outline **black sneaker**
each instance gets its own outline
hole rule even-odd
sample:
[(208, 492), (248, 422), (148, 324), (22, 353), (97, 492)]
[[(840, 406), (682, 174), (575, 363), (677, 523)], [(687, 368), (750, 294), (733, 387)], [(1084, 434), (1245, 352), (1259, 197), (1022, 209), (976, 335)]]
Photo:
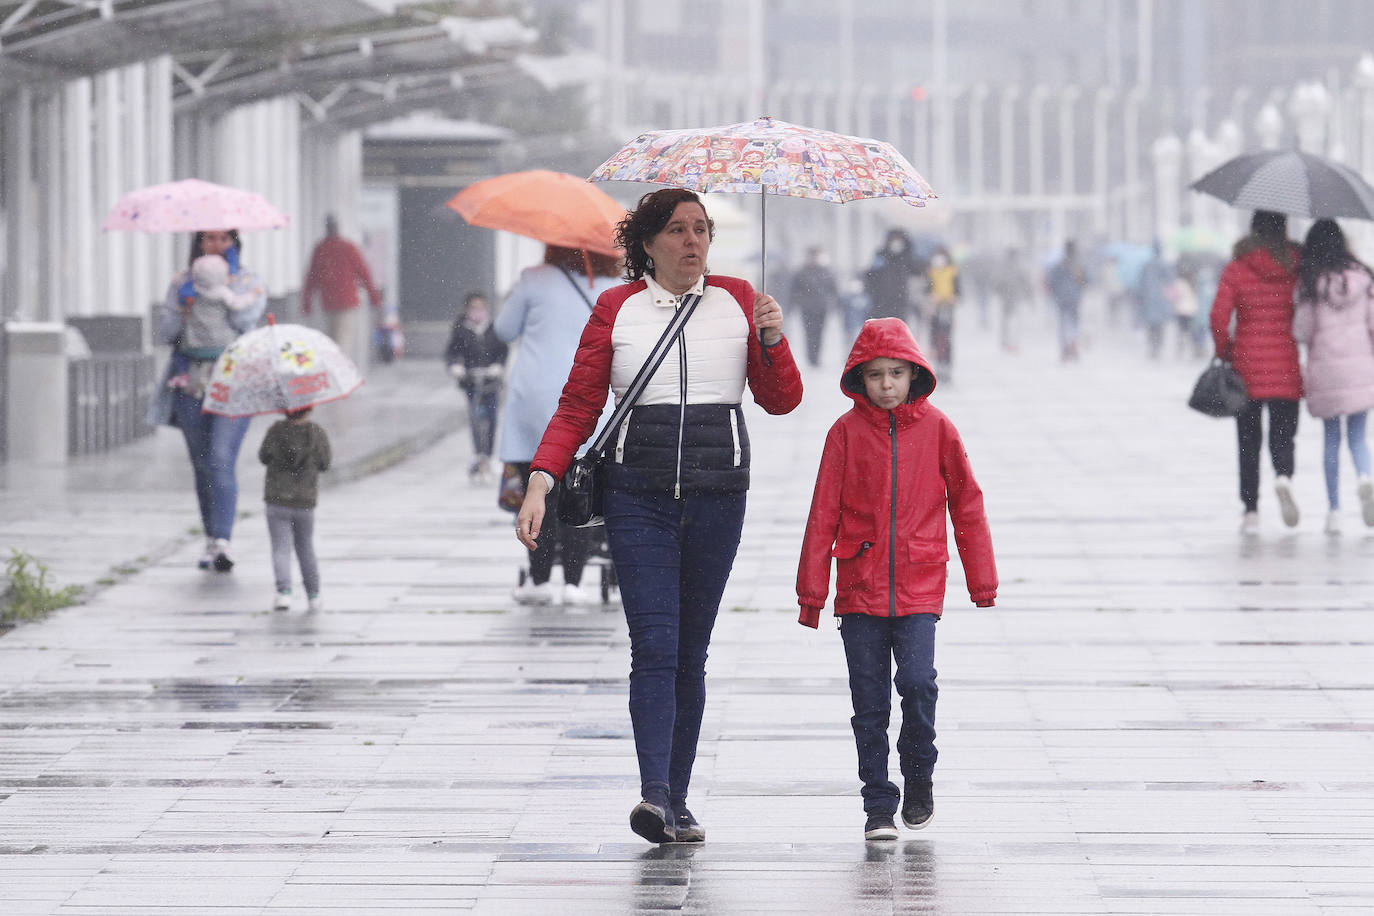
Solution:
[(934, 812), (933, 790), (932, 779), (920, 779), (914, 778), (905, 780), (905, 789), (901, 812), (903, 824), (910, 829), (922, 829), (931, 822)]
[(630, 817), (630, 826), (635, 833), (652, 843), (671, 843), (676, 841), (676, 831), (667, 809), (646, 801), (641, 801), (632, 811)]
[(676, 842), (683, 843), (699, 843), (705, 840), (705, 829), (695, 818), (685, 806), (676, 808), (675, 823)]
[(864, 830), (864, 837), (866, 841), (896, 841), (899, 835), (892, 814), (872, 813), (867, 818)]

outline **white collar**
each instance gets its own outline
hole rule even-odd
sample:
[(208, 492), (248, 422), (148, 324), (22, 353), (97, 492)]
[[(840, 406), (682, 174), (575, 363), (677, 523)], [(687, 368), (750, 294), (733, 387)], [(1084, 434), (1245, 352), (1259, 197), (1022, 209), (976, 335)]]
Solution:
[(684, 295), (704, 295), (705, 274), (701, 275), (693, 286), (681, 296), (671, 293), (658, 283), (651, 275), (645, 273), (644, 278), (646, 282), (647, 289), (656, 305), (663, 306), (677, 307)]

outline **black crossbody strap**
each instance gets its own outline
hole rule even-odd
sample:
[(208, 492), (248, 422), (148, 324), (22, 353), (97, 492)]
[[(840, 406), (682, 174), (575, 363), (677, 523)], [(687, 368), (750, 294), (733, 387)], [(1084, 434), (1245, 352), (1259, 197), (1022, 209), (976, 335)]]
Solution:
[(621, 424), (676, 341), (701, 299), (701, 294), (685, 298), (617, 405), (609, 420), (588, 448), (588, 452), (600, 452)]
[(560, 270), (573, 286), (590, 310), (594, 310), (594, 305), (590, 298), (570, 272), (564, 269), (560, 268)]

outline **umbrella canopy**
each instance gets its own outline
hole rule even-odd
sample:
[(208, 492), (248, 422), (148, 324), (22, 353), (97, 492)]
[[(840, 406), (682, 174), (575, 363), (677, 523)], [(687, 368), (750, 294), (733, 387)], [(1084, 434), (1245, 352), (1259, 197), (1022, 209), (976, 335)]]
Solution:
[(187, 179), (128, 192), (121, 197), (102, 224), (104, 230), (137, 230), (147, 232), (185, 232), (238, 229), (243, 231), (282, 228), (288, 224), (290, 218), (278, 210), (257, 193), (195, 179)]
[(332, 339), (319, 331), (296, 324), (277, 325), (269, 321), (268, 325), (243, 334), (227, 347), (216, 362), (206, 389), (203, 412), (235, 417), (302, 409), (348, 396), (363, 383), (358, 370)]
[(918, 208), (937, 195), (908, 161), (888, 142), (849, 136), (763, 117), (754, 121), (708, 128), (646, 132), (619, 150), (593, 172), (590, 181), (612, 180), (650, 182), (704, 192), (758, 193), (818, 199), (839, 203), (860, 199), (897, 197)]
[(1240, 209), (1268, 210), (1300, 217), (1339, 217), (1374, 219), (1374, 189), (1352, 168), (1315, 155), (1294, 150), (1282, 151), (1269, 150), (1235, 157), (1200, 178), (1191, 185), (1192, 189), (1208, 194)]
[(446, 204), (472, 225), (512, 232), (544, 243), (615, 256), (619, 254), (614, 239), (616, 226), (626, 215), (625, 208), (604, 192), (575, 176), (547, 170), (531, 170), (502, 175), (476, 182), (459, 192)]

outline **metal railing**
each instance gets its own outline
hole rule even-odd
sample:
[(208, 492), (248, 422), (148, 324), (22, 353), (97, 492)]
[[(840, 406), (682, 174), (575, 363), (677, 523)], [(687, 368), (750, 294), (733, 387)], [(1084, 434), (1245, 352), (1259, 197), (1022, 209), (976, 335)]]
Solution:
[(70, 360), (68, 364), (69, 393), (68, 430), (68, 455), (75, 456), (102, 452), (150, 434), (154, 429), (145, 423), (145, 415), (156, 384), (156, 358), (153, 354), (129, 353), (96, 353), (89, 357)]

